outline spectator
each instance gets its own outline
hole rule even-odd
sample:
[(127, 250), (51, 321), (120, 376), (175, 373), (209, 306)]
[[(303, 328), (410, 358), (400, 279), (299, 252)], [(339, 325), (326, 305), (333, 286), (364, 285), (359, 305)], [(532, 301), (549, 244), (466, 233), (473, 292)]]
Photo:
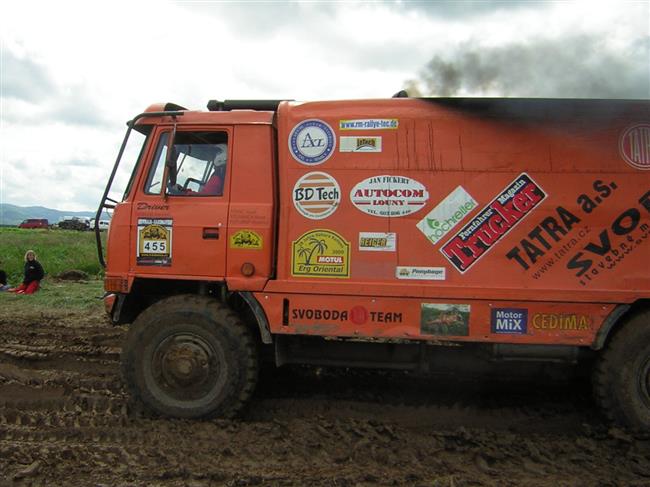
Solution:
[(7, 283), (7, 275), (5, 271), (0, 269), (0, 292), (10, 289), (10, 287)]
[(44, 276), (44, 271), (42, 266), (36, 259), (36, 255), (33, 250), (28, 250), (25, 255), (24, 276), (23, 282), (19, 287), (10, 289), (7, 291), (19, 294), (33, 294), (39, 289), (40, 281)]

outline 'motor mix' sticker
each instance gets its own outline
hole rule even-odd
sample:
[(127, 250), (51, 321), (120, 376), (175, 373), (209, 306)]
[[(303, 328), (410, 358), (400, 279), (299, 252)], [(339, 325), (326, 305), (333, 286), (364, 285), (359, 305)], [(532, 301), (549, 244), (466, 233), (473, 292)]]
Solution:
[(300, 214), (309, 219), (318, 220), (326, 218), (335, 212), (339, 205), (340, 201), (340, 188), (337, 181), (327, 173), (321, 172), (310, 172), (301, 177), (296, 183), (293, 190), (293, 202), (296, 209)]
[(402, 176), (381, 175), (368, 178), (360, 182), (351, 190), (350, 198), (355, 207), (361, 211), (370, 215), (382, 217), (402, 217), (417, 212), (426, 205), (429, 195), (424, 185), (414, 179)]
[(299, 276), (333, 278), (347, 278), (350, 274), (350, 243), (337, 233), (331, 230), (317, 229), (304, 234), (292, 243), (292, 276)]
[(485, 207), (467, 224), (454, 236), (440, 248), (441, 253), (462, 273), (466, 272), (471, 266), (479, 260), (536, 207), (547, 197), (546, 193), (525, 172), (513, 181), (491, 202)]
[(290, 134), (288, 142), (290, 152), (295, 159), (299, 162), (306, 165), (314, 165), (321, 164), (331, 156), (334, 150), (336, 143), (336, 139), (332, 128), (326, 123), (317, 119), (309, 119), (300, 123), (293, 128)]
[(629, 164), (637, 169), (650, 170), (650, 123), (641, 123), (627, 128), (621, 135), (619, 141), (619, 149), (621, 157)]
[(262, 237), (257, 232), (250, 230), (240, 230), (230, 236), (230, 247), (240, 249), (248, 249), (259, 250), (263, 248), (263, 241)]

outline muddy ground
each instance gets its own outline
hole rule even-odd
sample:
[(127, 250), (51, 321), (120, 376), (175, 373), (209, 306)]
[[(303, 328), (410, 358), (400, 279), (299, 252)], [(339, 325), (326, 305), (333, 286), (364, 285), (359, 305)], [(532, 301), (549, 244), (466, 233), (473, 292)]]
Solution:
[(548, 383), (533, 379), (523, 382), (423, 378), (404, 374), (303, 368), (263, 372), (257, 394), (242, 420), (184, 421), (145, 417), (129, 405), (119, 372), (120, 344), (126, 328), (111, 326), (99, 312), (90, 313), (57, 311), (8, 316), (0, 310), (0, 486), (17, 485), (161, 485), (170, 486), (193, 485), (363, 486), (380, 485), (445, 486), (557, 486), (650, 486), (650, 436), (637, 437), (606, 424), (592, 403), (588, 386), (574, 381)]

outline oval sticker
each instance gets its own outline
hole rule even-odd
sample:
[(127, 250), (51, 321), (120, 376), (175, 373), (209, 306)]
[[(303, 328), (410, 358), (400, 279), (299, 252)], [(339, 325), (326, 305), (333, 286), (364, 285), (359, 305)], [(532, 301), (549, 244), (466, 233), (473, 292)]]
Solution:
[(332, 128), (326, 123), (317, 119), (310, 119), (302, 122), (295, 126), (290, 133), (288, 142), (289, 148), (294, 158), (299, 162), (306, 165), (314, 165), (321, 164), (331, 156), (334, 150), (336, 143), (336, 139)]
[(628, 164), (637, 169), (646, 170), (650, 170), (650, 123), (641, 123), (627, 128), (620, 137), (619, 142), (619, 149), (621, 156)]
[(350, 198), (355, 207), (361, 211), (370, 215), (382, 217), (402, 217), (417, 212), (426, 205), (429, 195), (424, 185), (414, 179), (402, 176), (381, 175), (368, 178), (360, 182), (351, 190)]
[(300, 214), (307, 218), (315, 220), (323, 219), (334, 213), (339, 206), (340, 198), (340, 188), (337, 181), (327, 173), (321, 172), (311, 172), (302, 176), (296, 183), (293, 190), (293, 202), (296, 209)]

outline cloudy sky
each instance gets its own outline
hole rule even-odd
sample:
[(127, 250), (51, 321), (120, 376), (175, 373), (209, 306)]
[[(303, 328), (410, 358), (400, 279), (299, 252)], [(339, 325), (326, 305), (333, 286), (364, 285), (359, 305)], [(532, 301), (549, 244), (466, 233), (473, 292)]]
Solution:
[(172, 101), (190, 108), (204, 108), (209, 99), (288, 98), (303, 100), (389, 97), (404, 87), (419, 95), (631, 98), (650, 98), (650, 2), (535, 2), (531, 1), (435, 2), (218, 2), (214, 1), (134, 2), (3, 2), (0, 7), (0, 202), (25, 206), (40, 205), (63, 210), (91, 210), (97, 207), (124, 133), (125, 122), (154, 102)]

